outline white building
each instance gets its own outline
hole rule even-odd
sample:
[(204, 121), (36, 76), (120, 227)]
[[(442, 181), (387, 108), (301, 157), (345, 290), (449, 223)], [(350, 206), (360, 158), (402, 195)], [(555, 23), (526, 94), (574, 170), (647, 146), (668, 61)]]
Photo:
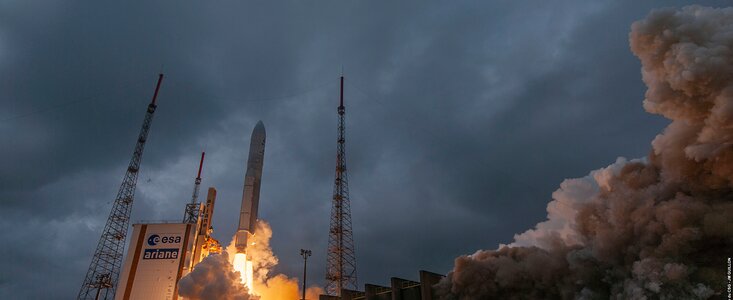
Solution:
[(207, 202), (200, 205), (199, 216), (197, 223), (145, 223), (133, 224), (133, 231), (121, 275), (117, 286), (115, 299), (178, 300), (178, 283), (180, 279), (191, 271), (193, 267), (211, 252), (219, 252), (220, 248), (217, 241), (210, 238), (211, 228), (211, 220), (216, 193), (215, 188), (209, 188)]

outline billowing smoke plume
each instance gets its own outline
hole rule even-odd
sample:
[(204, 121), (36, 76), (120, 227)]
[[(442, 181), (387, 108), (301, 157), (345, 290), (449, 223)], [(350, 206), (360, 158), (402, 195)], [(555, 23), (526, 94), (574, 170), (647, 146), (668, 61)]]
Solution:
[(239, 272), (234, 271), (229, 261), (226, 252), (219, 255), (211, 255), (207, 257), (195, 267), (193, 271), (179, 281), (179, 294), (186, 299), (197, 300), (249, 300), (251, 298), (245, 286), (241, 284)]
[[(272, 236), (272, 230), (268, 223), (262, 220), (258, 220), (255, 229), (256, 234), (249, 237), (249, 243), (246, 250), (248, 259), (252, 261), (253, 265), (255, 281), (265, 281), (270, 270), (277, 265), (279, 260), (272, 251), (269, 243)], [(232, 240), (226, 250), (229, 254), (230, 262), (234, 263), (234, 257), (237, 252), (234, 241)]]
[[(253, 281), (255, 293), (263, 300), (284, 300), (301, 299), (298, 279), (290, 278), (282, 274), (271, 276), (270, 271), (278, 264), (278, 259), (274, 254), (270, 246), (270, 240), (272, 236), (272, 230), (268, 223), (262, 220), (258, 220), (255, 229), (256, 234), (252, 236), (246, 250), (248, 257), (253, 263), (254, 279)], [(322, 289), (316, 286), (312, 286), (306, 289), (306, 299), (318, 299), (318, 295), (323, 293)], [(236, 252), (233, 241), (226, 250), (232, 258)]]
[(454, 269), (437, 287), (440, 297), (447, 299), (706, 299), (726, 295), (727, 258), (733, 253), (733, 120), (733, 8), (719, 9), (690, 6), (680, 10), (668, 9), (654, 10), (646, 19), (633, 23), (630, 39), (632, 52), (641, 60), (643, 80), (648, 86), (644, 107), (648, 112), (668, 117), (672, 122), (652, 143), (652, 150), (648, 158), (628, 161), (622, 157), (609, 167), (594, 171), (584, 178), (566, 180), (554, 194), (548, 206), (548, 220), (537, 225), (535, 229), (516, 235), (514, 243), (494, 251), (481, 251), (456, 259)]
[[(278, 259), (274, 254), (269, 243), (272, 236), (272, 230), (268, 223), (258, 219), (255, 230), (256, 234), (250, 237), (246, 251), (248, 260), (252, 261), (253, 271), (253, 291), (249, 291), (242, 282), (241, 274), (233, 268), (234, 257), (237, 253), (233, 240), (221, 255), (210, 255), (194, 267), (193, 271), (180, 280), (179, 289), (181, 296), (187, 299), (197, 299), (204, 300), (215, 299), (238, 300), (292, 300), (301, 298), (300, 286), (297, 279), (288, 277), (282, 274), (271, 275), (270, 271), (277, 265)], [(306, 289), (306, 299), (318, 299), (319, 295), (323, 294), (323, 290), (315, 285)]]

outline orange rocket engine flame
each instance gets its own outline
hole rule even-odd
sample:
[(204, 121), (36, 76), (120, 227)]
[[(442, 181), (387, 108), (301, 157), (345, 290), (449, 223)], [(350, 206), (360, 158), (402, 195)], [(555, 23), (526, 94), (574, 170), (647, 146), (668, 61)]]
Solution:
[(245, 285), (249, 291), (249, 294), (253, 295), (257, 294), (254, 288), (253, 280), (254, 272), (253, 265), (252, 261), (247, 259), (247, 255), (243, 253), (237, 253), (234, 255), (233, 266), (234, 270), (239, 272), (241, 277), (241, 283)]
[[(270, 274), (279, 261), (268, 244), (272, 235), (272, 230), (265, 221), (257, 220), (257, 234), (248, 236), (247, 240), (248, 246), (242, 251), (237, 251), (234, 238), (222, 254), (210, 255), (194, 267), (192, 272), (183, 277), (179, 284), (180, 295), (185, 298), (193, 300), (212, 299), (271, 300), (287, 300), (300, 299), (302, 291), (297, 279), (281, 274)], [(323, 289), (312, 285), (306, 291), (306, 299), (318, 299), (320, 294), (323, 294)]]
[[(282, 274), (271, 274), (271, 270), (277, 265), (278, 259), (271, 250), (269, 243), (272, 235), (272, 231), (268, 224), (262, 220), (258, 220), (256, 230), (257, 234), (247, 236), (247, 246), (245, 251), (237, 250), (234, 241), (226, 248), (229, 258), (234, 270), (238, 271), (240, 275), (241, 284), (247, 288), (252, 299), (271, 300), (285, 300), (300, 299), (301, 295), (300, 285), (296, 278), (291, 278)], [(306, 299), (318, 299), (318, 295), (323, 294), (323, 289), (313, 286), (306, 290)]]

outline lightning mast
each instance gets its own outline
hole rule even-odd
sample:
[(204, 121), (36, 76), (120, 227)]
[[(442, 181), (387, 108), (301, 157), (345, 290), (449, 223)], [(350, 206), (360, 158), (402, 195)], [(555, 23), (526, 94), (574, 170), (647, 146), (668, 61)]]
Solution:
[(344, 93), (344, 77), (340, 76), (340, 104), (338, 108), (339, 121), (338, 128), (337, 153), (337, 163), (330, 221), (328, 252), (327, 256), (326, 291), (329, 295), (340, 296), (342, 288), (357, 290), (356, 263), (352, 229), (348, 183), (347, 170), (345, 164), (345, 109), (343, 97)]
[(119, 277), (133, 200), (143, 151), (157, 105), (156, 100), (163, 77), (163, 73), (159, 75), (154, 94), (151, 102), (148, 106), (133, 154), (109, 216), (80, 290), (77, 299), (111, 299), (115, 296), (116, 285)]
[(201, 173), (204, 160), (205, 152), (202, 152), (200, 162), (200, 164), (195, 182), (194, 190), (192, 196), (191, 203), (187, 204), (183, 220), (183, 223), (196, 223), (198, 219), (201, 206), (198, 202), (198, 197), (200, 188), (201, 178)]

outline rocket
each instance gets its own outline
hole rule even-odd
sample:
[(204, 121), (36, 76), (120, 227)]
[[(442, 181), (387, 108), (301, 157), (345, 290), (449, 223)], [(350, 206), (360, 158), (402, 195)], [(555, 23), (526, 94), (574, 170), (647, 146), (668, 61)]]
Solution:
[(261, 178), (263, 167), (265, 144), (266, 135), (264, 125), (260, 120), (252, 132), (248, 159), (246, 169), (238, 229), (235, 235), (235, 244), (237, 252), (244, 253), (249, 236), (254, 234), (257, 218), (260, 190)]

